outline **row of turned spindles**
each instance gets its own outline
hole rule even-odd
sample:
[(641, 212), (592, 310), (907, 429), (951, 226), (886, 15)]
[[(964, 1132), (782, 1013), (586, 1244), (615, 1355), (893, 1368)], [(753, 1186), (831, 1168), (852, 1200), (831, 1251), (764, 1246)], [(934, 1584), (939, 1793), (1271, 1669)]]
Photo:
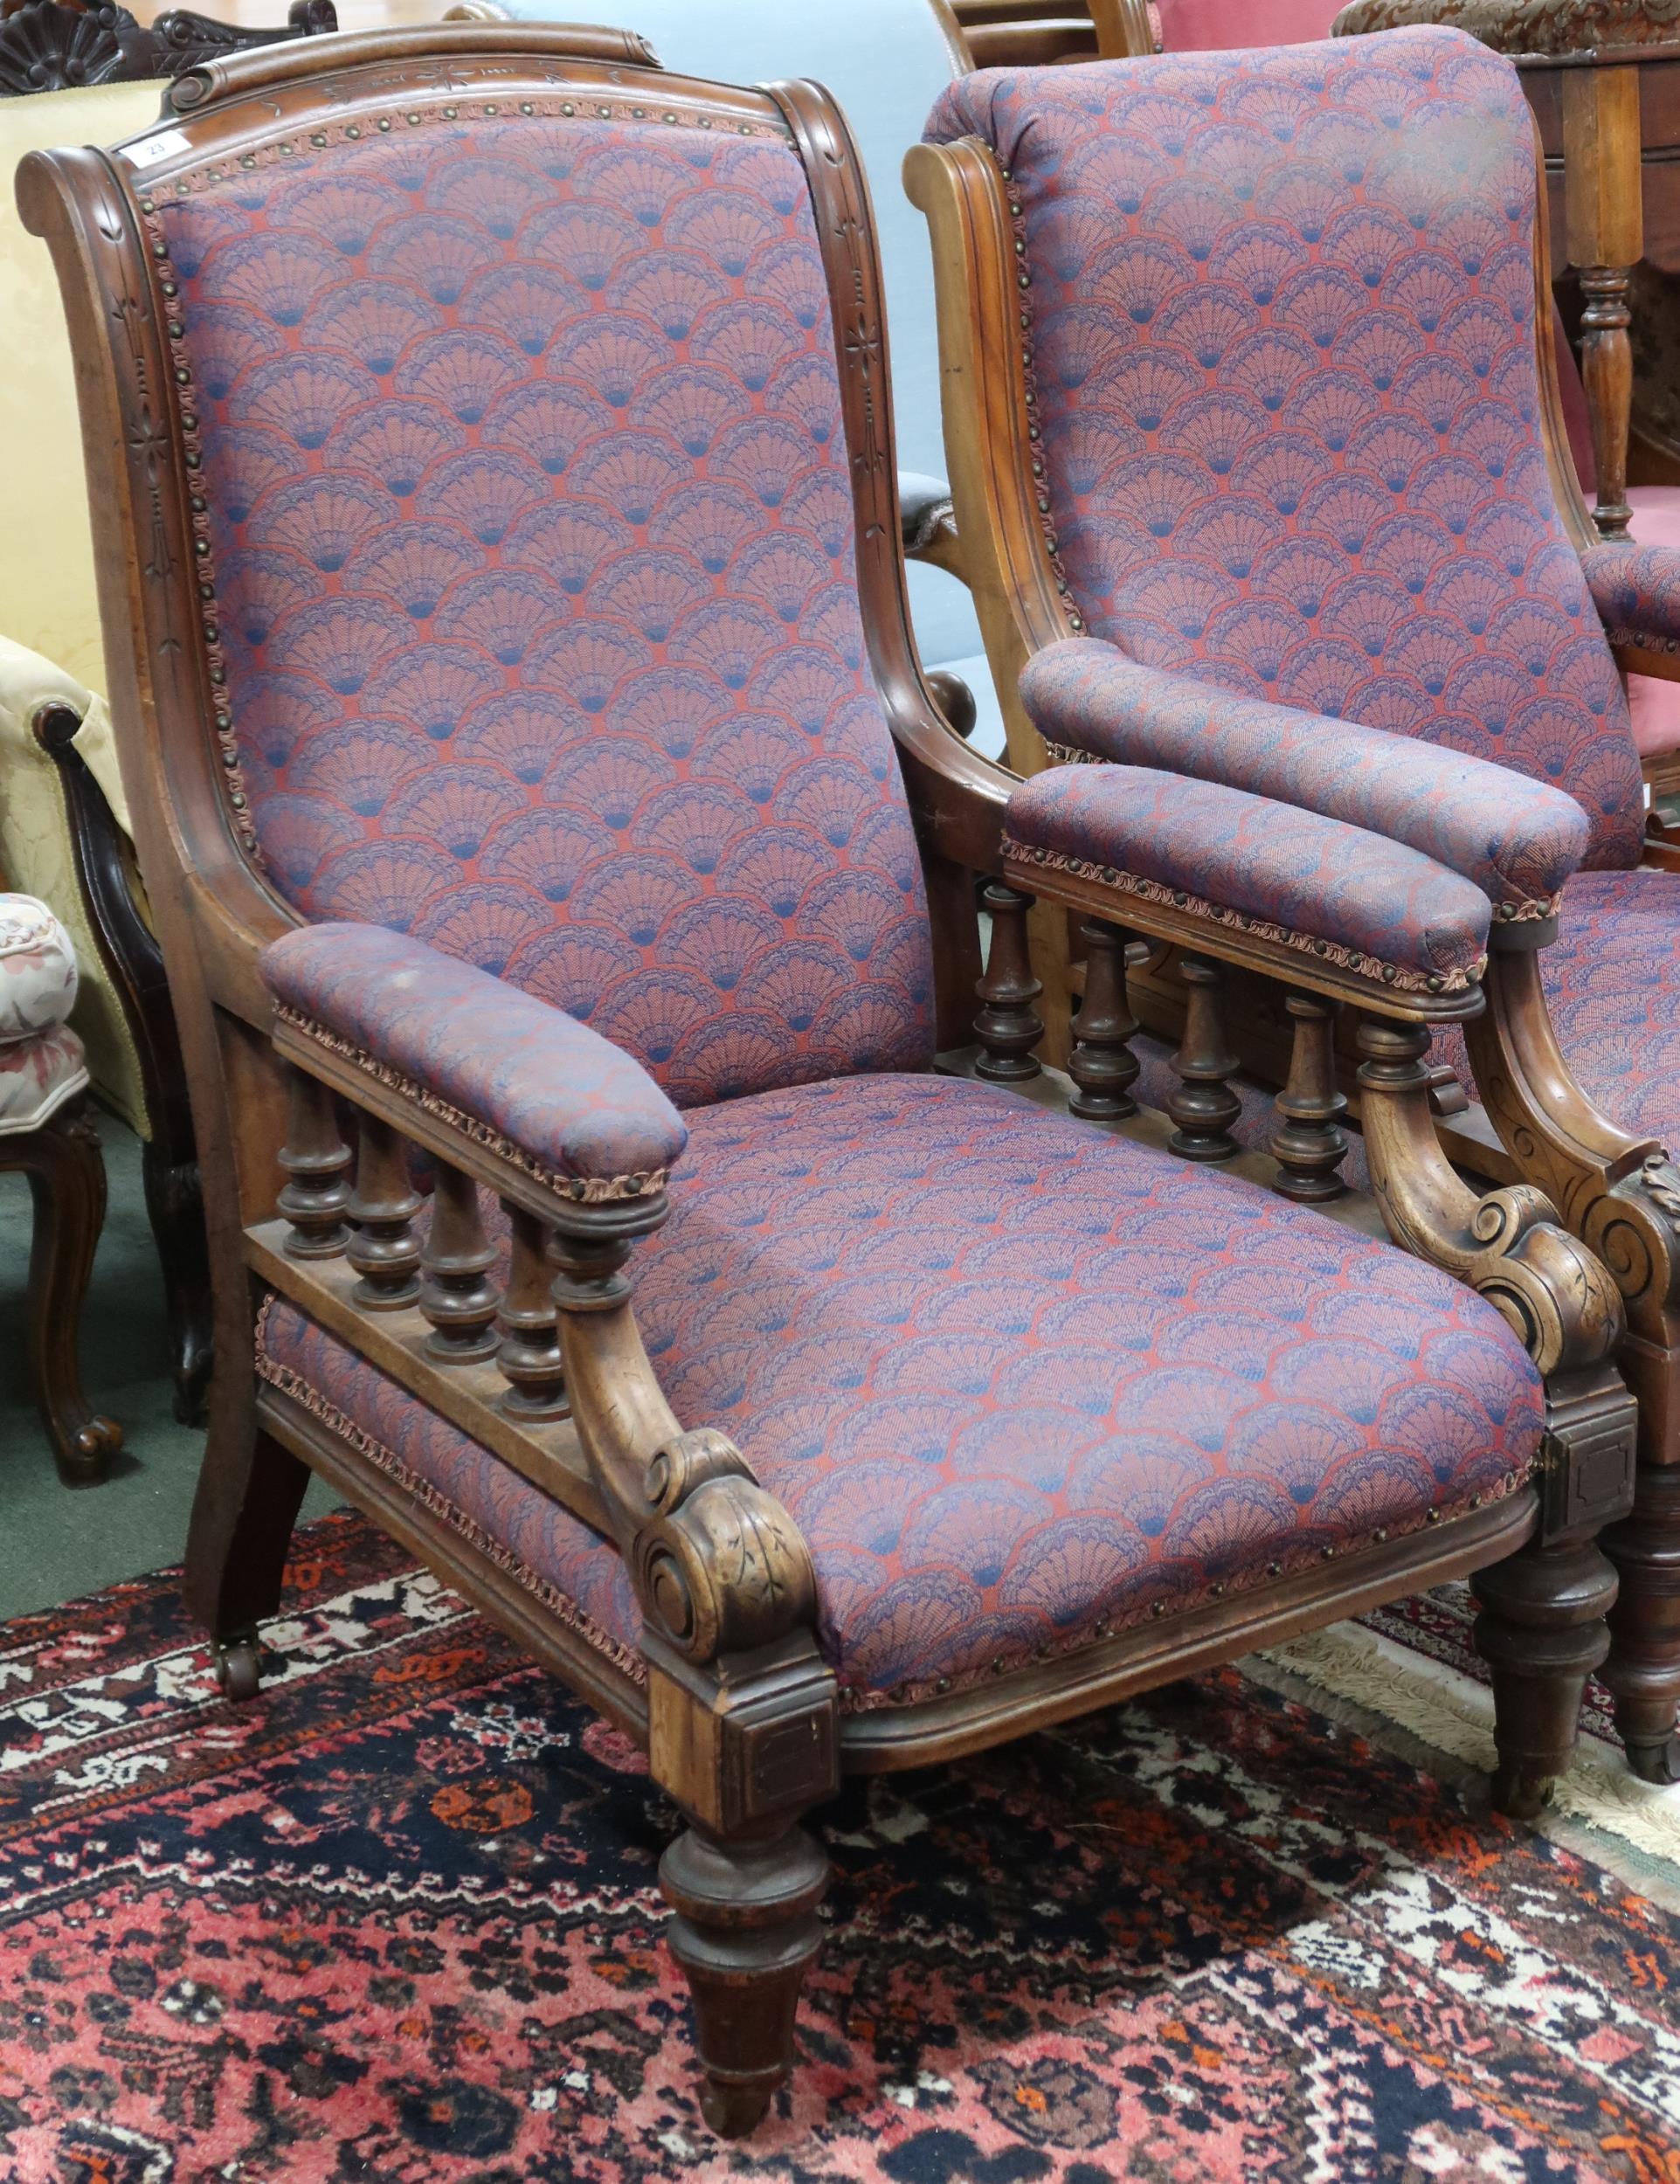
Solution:
[[(1348, 1146), (1340, 1122), (1347, 1103), (1336, 1087), (1332, 1006), (1308, 992), (1289, 992), (1284, 1004), (1294, 1027), (1289, 1077), (1275, 1102), (1279, 1120), (1269, 1146), (1278, 1169), (1273, 1187), (1288, 1199), (1310, 1203), (1334, 1199), (1347, 1188), (1338, 1171)], [(1179, 960), (1186, 995), (1184, 1028), (1173, 1063), (1179, 1082), (1165, 1104), (1174, 1126), (1168, 1149), (1186, 1160), (1213, 1164), (1233, 1158), (1241, 1149), (1231, 1130), (1242, 1110), (1230, 1082), (1240, 1066), (1223, 1030), (1224, 969), (1214, 961), (1186, 953)], [(1140, 1027), (1128, 1006), (1125, 965), (1132, 936), (1108, 921), (1089, 920), (1079, 928), (1086, 950), (1086, 977), (1067, 1069), (1075, 1087), (1068, 1109), (1080, 1117), (1112, 1123), (1137, 1112), (1131, 1090), (1140, 1067), (1130, 1047)], [(1034, 1051), (1045, 1030), (1034, 1006), (1043, 988), (1032, 971), (1028, 925), (1034, 898), (1003, 882), (991, 881), (980, 892), (991, 921), (991, 942), (977, 992), (981, 1006), (974, 1021), (977, 1075), (994, 1082), (1016, 1084), (1037, 1076), (1042, 1068)]]
[(376, 1313), (418, 1308), (430, 1325), (425, 1352), (439, 1364), (458, 1366), (494, 1361), (507, 1384), (500, 1406), (526, 1423), (568, 1414), (546, 1228), (533, 1214), (503, 1201), (511, 1223), (511, 1260), (505, 1289), (493, 1278), (498, 1254), (484, 1227), (477, 1185), (463, 1171), (436, 1161), (431, 1220), (423, 1244), (418, 1221), (424, 1200), (413, 1183), (404, 1138), (384, 1120), (362, 1113), (355, 1158), (341, 1136), (331, 1092), (304, 1071), (291, 1071), (287, 1140), (280, 1156), (287, 1178), (277, 1207), (287, 1225), (287, 1255), (304, 1261), (344, 1258), (358, 1277), (351, 1295), (358, 1305)]

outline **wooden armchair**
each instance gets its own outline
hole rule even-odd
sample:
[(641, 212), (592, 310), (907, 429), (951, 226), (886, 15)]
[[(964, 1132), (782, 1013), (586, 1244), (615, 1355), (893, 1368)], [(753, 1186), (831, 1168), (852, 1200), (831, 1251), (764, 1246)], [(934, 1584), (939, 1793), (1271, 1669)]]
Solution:
[[(1070, 97), (1054, 72), (952, 86), (907, 172), (936, 237), (951, 478), (996, 680), (1012, 706), (1011, 763), (1030, 775), (1057, 754), (1167, 766), (1361, 822), (1414, 843), (1445, 812), (1473, 827), (1523, 776), (1567, 790), (1588, 820), (1586, 862), (1551, 908), (1511, 867), (1483, 874), (1498, 904), (1485, 1011), (1436, 1035), (1435, 1102), (1441, 1140), (1470, 1172), (1539, 1185), (1615, 1270), (1629, 1316), (1622, 1362), (1642, 1402), (1642, 1490), (1635, 1519), (1610, 1544), (1624, 1580), (1609, 1676), (1630, 1759), (1651, 1780), (1674, 1779), (1680, 1639), (1680, 1180), (1663, 1149), (1680, 1137), (1680, 882), (1674, 848), (1645, 840), (1641, 783), (1618, 667), (1676, 677), (1675, 557), (1598, 542), (1571, 470), (1559, 421), (1531, 126), (1511, 66), (1450, 30), (1410, 30), (1310, 49), (1115, 64)], [(1184, 1038), (1225, 1092), (1223, 1156), (1248, 1126), (1226, 1080), (1240, 1061), (1289, 1109), (1290, 1025), (1248, 984), (1231, 981), (1224, 1032), (1157, 954), (1132, 966), (1133, 1003), (1158, 1033)], [(1079, 983), (1063, 922), (1043, 921), (1039, 968), (1064, 1013)], [(1299, 124), (1268, 145), (1227, 116), (1279, 100)], [(1344, 1025), (1338, 1084), (1357, 1116), (1369, 1089)], [(1507, 771), (1470, 779), (1465, 753)]]
[[(439, 26), (216, 66), (176, 90), (178, 138), (31, 159), (19, 183), (25, 218), (52, 242), (77, 344), (123, 763), (190, 1058), (215, 1260), (217, 1378), (186, 1581), (232, 1693), (251, 1694), (308, 1469), (328, 1477), (638, 1740), (688, 1822), (662, 1862), (714, 2126), (750, 2130), (786, 2073), (826, 1867), (799, 1822), (850, 1771), (918, 1766), (1018, 1735), (1457, 1572), (1476, 1572), (1499, 1709), (1499, 1800), (1528, 1814), (1566, 1760), (1614, 1584), (1593, 1535), (1628, 1502), (1633, 1409), (1608, 1360), (1621, 1330), (1614, 1285), (1531, 1189), (1474, 1199), (1435, 1149), (1421, 1057), (1431, 1026), (1475, 1010), (1487, 899), (1421, 855), (1359, 881), (1372, 837), (1321, 828), (1345, 881), (1334, 923), (1386, 950), (1393, 977), (1157, 891), (1126, 916), (1288, 981), (1310, 1056), (1337, 995), (1359, 1013), (1379, 1193), (1407, 1252), (1011, 1092), (1034, 1038), (1020, 885), (1105, 922), (1115, 904), (1024, 845), (1106, 840), (1126, 800), (1058, 817), (949, 731), (909, 641), (878, 273), (861, 173), (839, 111), (808, 84), (749, 93), (654, 72), (627, 33)], [(1100, 979), (1087, 995), (1074, 1106), (1101, 1120), (1125, 1112), (1125, 1017)], [(995, 935), (973, 1025), (980, 876)], [(1517, 833), (1551, 807), (1540, 789), (1507, 814)], [(1291, 816), (1251, 798), (1262, 833)]]

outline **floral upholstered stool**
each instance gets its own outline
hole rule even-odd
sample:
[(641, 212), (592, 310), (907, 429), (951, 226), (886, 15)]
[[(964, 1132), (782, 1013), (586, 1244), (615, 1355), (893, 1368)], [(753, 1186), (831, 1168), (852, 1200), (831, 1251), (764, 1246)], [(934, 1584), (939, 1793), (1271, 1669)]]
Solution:
[(0, 894), (0, 1172), (20, 1170), (29, 1175), (36, 1209), (29, 1281), (29, 1340), (39, 1408), (66, 1482), (90, 1482), (103, 1476), (107, 1456), (121, 1446), (121, 1428), (90, 1410), (80, 1391), (76, 1332), (106, 1207), (105, 1171), (98, 1137), (81, 1109), (88, 1078), (80, 1040), (66, 1022), (77, 994), (78, 966), (69, 935), (46, 906), (27, 895)]

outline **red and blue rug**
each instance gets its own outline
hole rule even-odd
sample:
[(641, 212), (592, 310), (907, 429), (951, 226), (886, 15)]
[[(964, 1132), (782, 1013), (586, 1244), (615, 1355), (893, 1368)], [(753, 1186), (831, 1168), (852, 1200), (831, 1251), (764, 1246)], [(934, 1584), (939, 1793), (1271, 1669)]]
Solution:
[(166, 1572), (0, 1629), (0, 2180), (17, 2184), (631, 2184), (653, 2179), (893, 2180), (893, 2184), (1680, 2184), (1680, 1921), (1559, 1846), (1473, 1814), (1437, 1782), (1232, 1670), (962, 1766), (855, 1787), (826, 1817), (833, 1927), (801, 2015), (798, 2080), (753, 2140), (722, 2149), (697, 2118), (684, 1996), (662, 1953), (655, 1863), (674, 1821), (632, 1751), (359, 1519), (338, 1516), (301, 1533), (284, 1620), (267, 1635), (286, 1662), (251, 1709), (221, 1703)]

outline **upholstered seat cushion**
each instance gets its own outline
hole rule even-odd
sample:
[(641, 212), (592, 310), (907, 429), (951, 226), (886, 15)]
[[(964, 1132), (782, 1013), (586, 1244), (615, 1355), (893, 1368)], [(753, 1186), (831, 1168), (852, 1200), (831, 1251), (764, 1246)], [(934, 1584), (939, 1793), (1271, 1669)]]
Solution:
[[(1565, 888), (1558, 939), (1541, 955), (1542, 976), (1561, 1048), (1579, 1083), (1598, 1106), (1623, 1128), (1680, 1150), (1680, 875), (1644, 867), (1624, 873), (1581, 873)], [(1462, 1031), (1454, 1026), (1438, 1035), (1435, 1060), (1448, 1061), (1467, 1088), (1473, 1082)]]
[[(1089, 1641), (1100, 1621), (1118, 1626), (1295, 1570), (1511, 1489), (1525, 1474), (1541, 1432), (1539, 1383), (1525, 1353), (1492, 1308), (1435, 1270), (1258, 1190), (1045, 1113), (1014, 1095), (969, 1082), (909, 1076), (841, 1080), (695, 1110), (669, 1224), (633, 1261), (643, 1334), (679, 1419), (729, 1433), (802, 1527), (819, 1570), (824, 1642), (854, 1705)], [(570, 1600), (598, 1643), (626, 1652), (637, 1643), (637, 1612), (614, 1554), (510, 1473), (281, 1302), (266, 1312), (258, 1363), (554, 1600)]]
[(0, 1137), (23, 1134), (43, 1126), (59, 1109), (88, 1086), (89, 1078), (81, 1042), (69, 1026), (59, 1023), (31, 1037), (0, 1043)]

